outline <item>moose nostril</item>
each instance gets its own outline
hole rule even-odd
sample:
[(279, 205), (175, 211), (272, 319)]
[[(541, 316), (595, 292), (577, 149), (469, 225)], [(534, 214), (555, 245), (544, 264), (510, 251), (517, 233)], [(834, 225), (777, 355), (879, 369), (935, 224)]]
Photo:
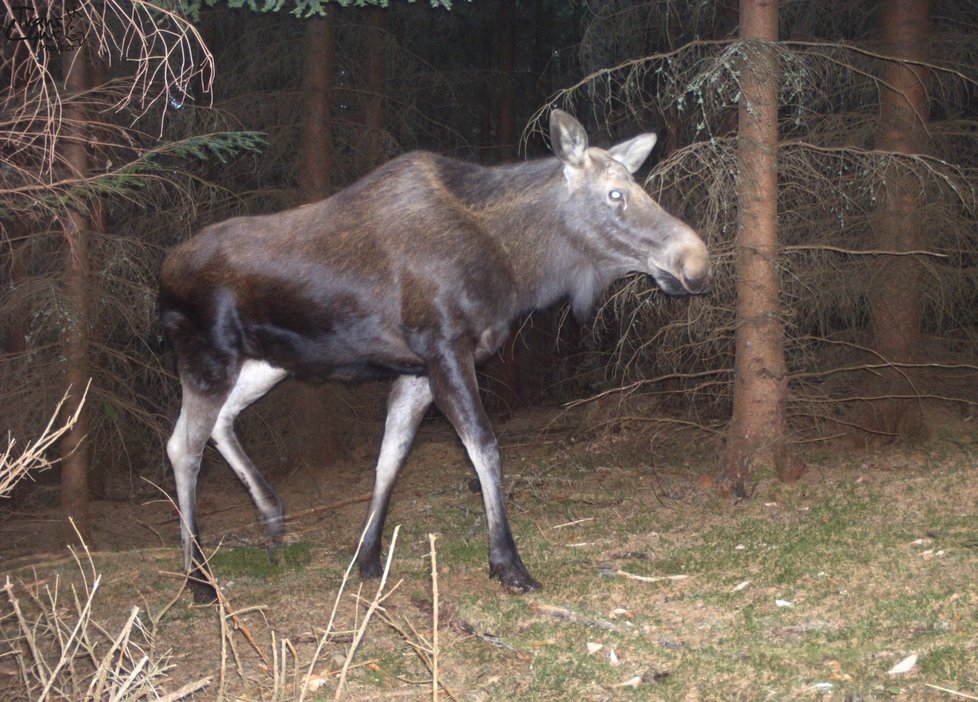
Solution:
[(708, 257), (706, 260), (700, 259), (688, 260), (684, 266), (683, 277), (690, 292), (697, 294), (708, 292), (712, 287), (712, 269)]
[(712, 279), (709, 275), (698, 279), (694, 279), (686, 278), (684, 282), (690, 294), (703, 294), (711, 291), (712, 287)]
[(690, 285), (690, 288), (698, 292), (710, 286), (710, 282), (713, 278), (713, 272), (709, 257), (705, 259), (698, 257), (694, 258), (687, 258), (683, 265), (683, 276)]

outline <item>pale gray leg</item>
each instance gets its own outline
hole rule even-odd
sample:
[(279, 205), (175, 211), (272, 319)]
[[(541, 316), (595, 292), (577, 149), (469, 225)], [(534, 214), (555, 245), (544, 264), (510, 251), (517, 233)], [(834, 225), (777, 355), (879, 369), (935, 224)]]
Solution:
[(245, 452), (234, 431), (234, 422), (239, 413), (264, 395), (287, 375), (286, 371), (272, 366), (262, 361), (250, 360), (244, 362), (234, 386), (220, 410), (211, 434), (218, 450), (247, 488), (264, 520), (273, 539), (279, 537), (282, 530), (283, 504), (278, 494), (264, 478)]
[(361, 577), (376, 577), (382, 574), (380, 558), (382, 534), (390, 498), (397, 475), (403, 465), (425, 412), (432, 402), (432, 395), (428, 379), (423, 376), (401, 376), (395, 382), (390, 392), (384, 435), (376, 469), (375, 485), (367, 517), (370, 522), (365, 532), (359, 558)]
[(196, 516), (196, 487), (204, 448), (217, 419), (224, 395), (214, 398), (210, 398), (188, 389), (184, 382), (181, 411), (173, 432), (167, 444), (167, 453), (173, 468), (176, 486), (178, 506), (181, 518), (181, 536), (185, 569), (188, 573), (195, 598), (198, 602), (213, 601), (216, 596), (203, 574), (205, 560), (199, 546), (199, 533)]

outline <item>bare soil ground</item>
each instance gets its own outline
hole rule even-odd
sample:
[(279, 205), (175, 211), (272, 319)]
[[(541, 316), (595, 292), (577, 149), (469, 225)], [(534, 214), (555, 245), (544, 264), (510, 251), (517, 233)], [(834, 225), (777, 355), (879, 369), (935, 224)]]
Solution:
[[(350, 650), (379, 583), (342, 580), (355, 548), (373, 478), (369, 457), (359, 465), (276, 476), (292, 518), (282, 567), (269, 566), (250, 502), (229, 472), (214, 460), (199, 487), (201, 523), (206, 547), (218, 547), (214, 568), (233, 617), (214, 606), (194, 606), (183, 586), (174, 507), (162, 497), (139, 503), (94, 503), (93, 567), (56, 553), (55, 514), (4, 514), (0, 523), (0, 573), (12, 580), (0, 609), (0, 700), (24, 698), (18, 670), (11, 597), (28, 613), (56, 587), (63, 593), (55, 608), (71, 623), (71, 587), (82, 593), (100, 575), (90, 614), (111, 641), (136, 606), (149, 638), (140, 649), (170, 667), (154, 682), (159, 697), (207, 677), (211, 679), (192, 699), (291, 700), (301, 697), (308, 669), (314, 672), (305, 700), (334, 699), (343, 664), (351, 656), (341, 700), (432, 699), (433, 599), (429, 534), (436, 534), (439, 698), (462, 700), (751, 700), (764, 699), (913, 700), (974, 699), (978, 692), (978, 431), (967, 422), (922, 446), (865, 453), (807, 449), (808, 474), (794, 486), (761, 479), (751, 500), (737, 503), (718, 498), (710, 483), (716, 447), (693, 432), (655, 453), (640, 428), (580, 439), (576, 417), (538, 409), (499, 427), (513, 527), (524, 560), (545, 589), (522, 597), (508, 594), (486, 576), (485, 526), (480, 497), (469, 490), (470, 471), (461, 447), (441, 419), (427, 421), (395, 493), (388, 531), (400, 526), (384, 596), (355, 652)], [(338, 603), (332, 632), (323, 641), (334, 603)]]

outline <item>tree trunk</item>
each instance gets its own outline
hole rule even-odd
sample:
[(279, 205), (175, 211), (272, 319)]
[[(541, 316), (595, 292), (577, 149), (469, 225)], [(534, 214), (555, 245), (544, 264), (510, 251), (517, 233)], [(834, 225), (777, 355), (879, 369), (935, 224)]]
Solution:
[[(89, 223), (87, 214), (69, 206), (63, 219), (66, 255), (64, 293), (69, 315), (64, 340), (66, 378), (75, 401), (80, 398), (90, 376), (88, 348), (89, 298)], [(79, 536), (91, 545), (91, 533), (88, 514), (88, 473), (90, 454), (85, 438), (89, 431), (88, 410), (83, 410), (74, 426), (61, 441), (61, 501), (63, 514), (66, 520), (64, 535), (67, 543), (77, 543)], [(85, 129), (86, 113), (76, 96), (89, 88), (87, 51), (82, 45), (72, 54), (64, 55), (63, 74), (65, 83), (62, 134), (64, 168), (68, 178), (83, 179), (88, 171), (87, 143)], [(68, 402), (64, 412), (72, 413), (77, 405)], [(74, 522), (75, 529), (68, 522), (68, 518)]]
[(741, 0), (740, 38), (752, 42), (742, 69), (742, 94), (738, 115), (738, 139), (740, 220), (736, 237), (737, 256), (736, 349), (733, 412), (722, 462), (721, 489), (742, 496), (748, 493), (748, 482), (757, 471), (770, 472), (785, 480), (796, 479), (803, 470), (790, 447), (786, 417), (787, 377), (779, 295), (777, 221), (778, 86), (779, 82), (778, 57), (773, 48), (762, 43), (778, 40), (778, 4), (776, 0)]
[[(303, 42), (303, 71), (301, 83), (301, 111), (298, 181), (299, 194), (303, 203), (315, 202), (330, 195), (332, 164), (332, 94), (334, 71), (334, 38), (335, 8), (327, 7), (325, 16), (306, 20)], [(336, 400), (337, 388), (333, 386), (316, 386), (298, 383), (289, 390), (293, 397), (290, 412), (297, 454), (293, 459), (294, 463), (303, 462), (319, 464), (332, 464), (344, 458), (346, 453), (334, 407), (339, 404)]]
[(481, 50), (482, 54), (482, 68), (485, 76), (481, 91), (481, 116), (479, 149), (483, 160), (491, 153), (493, 143), (494, 93), (493, 89), (494, 83), (494, 69), (492, 32), (482, 32)]
[[(926, 62), (929, 25), (929, 0), (891, 0), (882, 4), (882, 53), (898, 59), (886, 62), (880, 84), (880, 121), (876, 135), (876, 149), (904, 154), (919, 154), (928, 151), (928, 73), (920, 67), (899, 60)], [(919, 262), (910, 256), (881, 256), (874, 263), (869, 300), (874, 351), (887, 362), (912, 363), (917, 360), (921, 339), (922, 304), (920, 291), (921, 269)], [(924, 247), (919, 208), (921, 195), (919, 180), (899, 163), (894, 163), (885, 175), (885, 188), (873, 222), (876, 249), (890, 251), (918, 250)], [(889, 399), (870, 403), (868, 415), (860, 422), (881, 440), (916, 437), (924, 430), (919, 402), (911, 399)], [(868, 396), (910, 395), (915, 390), (903, 370), (889, 368), (869, 381)]]
[(364, 75), (364, 130), (360, 141), (361, 173), (365, 173), (379, 165), (385, 160), (386, 154), (384, 132), (384, 105), (386, 90), (386, 68), (384, 59), (386, 14), (385, 8), (373, 7), (368, 11), (367, 31), (362, 63)]
[(334, 67), (334, 8), (327, 6), (325, 16), (306, 19), (303, 43), (303, 70), (301, 86), (301, 114), (298, 183), (300, 198), (303, 203), (315, 202), (328, 196), (330, 192), (332, 169), (332, 98)]
[(515, 51), (516, 5), (515, 0), (501, 0), (499, 12), (499, 64), (500, 86), (497, 139), (500, 161), (510, 161), (517, 156), (516, 139), (515, 92)]

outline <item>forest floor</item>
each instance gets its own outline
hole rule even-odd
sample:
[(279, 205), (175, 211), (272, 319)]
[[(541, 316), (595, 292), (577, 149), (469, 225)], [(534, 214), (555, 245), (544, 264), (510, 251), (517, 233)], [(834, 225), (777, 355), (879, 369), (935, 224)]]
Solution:
[[(716, 448), (692, 434), (685, 436), (691, 449), (650, 453), (648, 437), (628, 431), (573, 441), (573, 420), (537, 409), (498, 427), (504, 456), (511, 520), (523, 559), (544, 589), (513, 596), (487, 577), (484, 517), (480, 497), (468, 490), (469, 468), (458, 442), (440, 419), (427, 421), (395, 492), (387, 533), (400, 525), (384, 593), (350, 659), (340, 700), (432, 699), (432, 668), (436, 667), (442, 700), (978, 700), (978, 427), (966, 425), (916, 447), (865, 452), (806, 449), (809, 472), (790, 486), (761, 478), (749, 501), (723, 500), (711, 485)], [(277, 479), (291, 515), (282, 565), (269, 564), (248, 498), (228, 471), (213, 463), (198, 488), (205, 546), (221, 544), (212, 560), (231, 617), (215, 606), (196, 606), (183, 586), (174, 508), (162, 498), (142, 504), (94, 503), (95, 540), (90, 560), (45, 556), (43, 515), (17, 515), (0, 523), (0, 575), (11, 580), (0, 606), (0, 631), (8, 638), (17, 628), (10, 604), (16, 601), (40, 642), (44, 621), (59, 620), (67, 639), (81, 610), (93, 634), (86, 646), (103, 653), (116, 638), (166, 667), (152, 683), (160, 696), (209, 678), (193, 699), (296, 700), (311, 669), (305, 700), (331, 700), (379, 582), (343, 577), (354, 551), (373, 478), (367, 459), (363, 465)], [(0, 700), (23, 698), (20, 672), (8, 641), (0, 650)], [(75, 682), (58, 682), (61, 699), (81, 699), (87, 686), (82, 654), (75, 652)], [(433, 583), (429, 534), (437, 535), (437, 663), (433, 662)], [(146, 631), (120, 636), (134, 606)], [(37, 655), (51, 655), (54, 668), (59, 644), (39, 642)], [(23, 640), (12, 647), (26, 656)]]

